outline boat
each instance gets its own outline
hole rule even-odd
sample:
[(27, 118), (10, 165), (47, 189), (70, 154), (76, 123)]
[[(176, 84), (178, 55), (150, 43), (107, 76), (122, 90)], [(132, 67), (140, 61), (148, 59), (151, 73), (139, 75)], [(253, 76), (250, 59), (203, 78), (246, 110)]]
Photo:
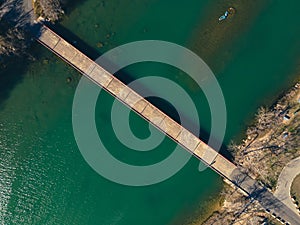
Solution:
[(224, 20), (228, 18), (229, 13), (227, 10), (223, 15), (219, 17), (219, 21), (220, 21)]

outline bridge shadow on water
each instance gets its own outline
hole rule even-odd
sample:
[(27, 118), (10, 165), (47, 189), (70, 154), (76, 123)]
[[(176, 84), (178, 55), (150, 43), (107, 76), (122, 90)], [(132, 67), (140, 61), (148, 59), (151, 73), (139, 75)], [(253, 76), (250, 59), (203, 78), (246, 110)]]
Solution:
[[(30, 63), (34, 61), (34, 58), (40, 59), (42, 57), (43, 53), (40, 46), (32, 38), (29, 47), (23, 55), (1, 58), (0, 65), (0, 110), (3, 108), (5, 100), (9, 98), (11, 91), (18, 83), (22, 82), (24, 75), (28, 70)], [(46, 23), (46, 25), (52, 29), (70, 43), (93, 60), (96, 60), (101, 54), (92, 47), (87, 44), (75, 34), (61, 25), (57, 24)], [(157, 97), (150, 97), (147, 98), (150, 102), (176, 121), (176, 122), (180, 123), (180, 119), (176, 110), (169, 102)], [(28, 21), (31, 13), (22, 14), (14, 20), (13, 23), (18, 24), (22, 24), (24, 31), (31, 35), (33, 37), (39, 37), (41, 24), (29, 24)], [(135, 80), (133, 76), (123, 71), (115, 74), (116, 77), (126, 84), (127, 84)], [(210, 135), (208, 131), (200, 128), (200, 134), (193, 133), (202, 140), (207, 143)], [(182, 118), (187, 122), (186, 129), (193, 131), (195, 127), (193, 122), (188, 118)], [(220, 152), (229, 159), (233, 159), (232, 158), (225, 145), (222, 145)], [(75, 4), (80, 4), (82, 0), (76, 0), (75, 3), (71, 2), (73, 6), (67, 5), (67, 14), (75, 8)], [(22, 12), (21, 11), (17, 11), (15, 15)], [(147, 91), (151, 94), (151, 89)], [(156, 96), (154, 92), (152, 96)], [(147, 87), (141, 87), (145, 89)], [(19, 10), (20, 8), (15, 9)]]
[[(90, 58), (95, 61), (101, 54), (83, 40), (78, 37), (78, 36), (59, 24), (49, 24), (45, 24), (59, 35), (64, 38), (64, 39)], [(157, 97), (147, 97), (146, 99), (154, 105), (177, 122), (180, 123), (180, 119), (178, 113), (172, 104), (167, 101)], [(127, 73), (123, 70), (122, 70), (114, 74), (115, 78), (116, 77), (126, 85), (130, 83), (136, 79), (131, 75), (132, 74)], [(193, 134), (198, 137), (207, 144), (210, 137), (210, 132), (206, 131), (200, 127), (200, 135), (195, 133)], [(191, 131), (195, 130), (195, 125), (193, 121), (187, 117), (183, 117), (182, 120), (186, 121), (185, 128)], [(226, 146), (226, 145), (222, 144), (219, 152), (224, 156), (231, 161), (233, 159)], [(139, 84), (139, 89), (146, 90), (147, 93), (153, 93), (153, 96), (157, 95), (142, 84)], [(110, 61), (106, 61), (104, 64), (110, 68), (114, 68)], [(217, 142), (212, 136), (211, 138), (212, 143)], [(103, 67), (107, 70), (106, 66)]]

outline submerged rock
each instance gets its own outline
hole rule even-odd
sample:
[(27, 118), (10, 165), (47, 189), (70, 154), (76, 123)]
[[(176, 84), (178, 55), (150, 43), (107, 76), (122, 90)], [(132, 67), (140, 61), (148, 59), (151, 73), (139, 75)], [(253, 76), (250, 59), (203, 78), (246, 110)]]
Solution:
[(98, 42), (97, 45), (98, 48), (101, 48), (105, 45), (101, 42)]
[(67, 83), (71, 83), (72, 82), (72, 78), (71, 77), (67, 77), (66, 81)]
[(229, 7), (231, 8), (227, 8), (229, 9), (227, 10), (230, 15), (234, 15), (236, 13), (236, 9), (232, 7)]

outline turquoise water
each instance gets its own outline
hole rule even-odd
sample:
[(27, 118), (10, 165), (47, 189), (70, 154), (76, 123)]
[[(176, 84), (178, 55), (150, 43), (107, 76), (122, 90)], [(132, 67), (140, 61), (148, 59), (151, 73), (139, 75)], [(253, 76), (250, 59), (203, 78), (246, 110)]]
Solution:
[[(41, 52), (37, 61), (27, 66), (26, 71), (12, 70), (9, 75), (21, 75), (22, 79), (11, 90), (1, 106), (0, 119), (0, 220), (3, 224), (111, 224), (125, 225), (146, 224), (184, 224), (192, 217), (204, 217), (209, 210), (208, 206), (219, 193), (222, 186), (221, 178), (209, 169), (198, 173), (198, 161), (194, 158), (177, 174), (167, 181), (147, 187), (132, 187), (120, 185), (107, 180), (93, 171), (83, 159), (77, 147), (72, 130), (72, 102), (77, 83), (80, 78), (78, 73), (41, 47), (36, 45), (36, 51)], [(221, 25), (233, 32), (228, 35), (220, 34), (223, 30), (213, 23), (228, 5), (220, 1), (200, 1), (196, 3), (189, 1), (183, 5), (181, 1), (104, 1), (88, 0), (76, 6), (70, 15), (61, 23), (100, 54), (116, 46), (132, 41), (148, 39), (156, 39), (174, 42), (190, 48), (204, 58), (207, 56), (209, 64), (216, 74), (224, 93), (228, 112), (228, 123), (225, 144), (234, 137), (239, 137), (259, 105), (271, 103), (296, 77), (297, 65), (299, 65), (299, 42), (297, 38), (300, 32), (296, 6), (300, 6), (298, 0), (288, 5), (278, 1), (253, 2), (259, 10), (252, 18), (244, 8), (251, 9), (246, 1), (234, 1), (238, 13), (228, 22)], [(175, 144), (168, 139), (152, 153), (145, 155), (134, 153), (119, 143), (113, 134), (110, 121), (110, 107), (114, 99), (109, 95), (104, 93), (99, 96), (96, 112), (97, 127), (106, 127), (107, 133), (103, 134), (112, 154), (124, 161), (134, 163), (148, 164), (162, 159), (172, 152)], [(153, 63), (132, 65), (116, 75), (126, 81), (157, 73), (180, 84), (195, 100), (201, 119), (201, 128), (209, 134), (210, 122), (209, 110), (202, 93), (186, 75), (173, 68)], [(133, 132), (143, 139), (149, 135), (148, 124), (132, 113), (130, 122), (134, 125)], [(203, 34), (203, 29), (207, 30), (206, 34), (214, 34), (214, 39), (208, 38)], [(234, 30), (238, 26), (244, 27), (241, 32)], [(282, 15), (280, 20), (274, 21), (277, 14)], [(96, 47), (99, 42), (104, 44), (103, 48)], [(71, 83), (66, 82), (67, 77), (73, 78)], [(209, 46), (205, 52), (203, 46)]]

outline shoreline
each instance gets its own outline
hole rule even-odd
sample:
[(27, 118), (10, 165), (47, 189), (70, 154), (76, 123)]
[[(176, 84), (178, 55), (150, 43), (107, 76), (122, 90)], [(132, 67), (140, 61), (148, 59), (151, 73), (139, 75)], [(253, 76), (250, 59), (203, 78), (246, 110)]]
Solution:
[[(251, 176), (257, 178), (268, 187), (273, 190), (276, 188), (276, 182), (283, 167), (289, 162), (300, 155), (299, 148), (298, 126), (300, 122), (298, 113), (300, 108), (300, 82), (298, 81), (287, 91), (269, 107), (260, 107), (254, 118), (253, 124), (247, 128), (246, 135), (240, 144), (231, 143), (229, 147), (235, 158), (235, 162), (241, 166), (248, 169)], [(267, 161), (261, 157), (267, 157), (273, 162), (267, 166), (263, 163)], [(272, 171), (266, 171), (267, 175), (261, 173), (267, 168), (272, 167)]]
[[(230, 147), (235, 157), (234, 162), (243, 167), (248, 171), (249, 175), (257, 179), (274, 191), (277, 186), (277, 182), (284, 166), (291, 162), (294, 159), (300, 156), (300, 139), (297, 135), (297, 132), (293, 134), (293, 129), (296, 128), (296, 132), (299, 128), (300, 121), (298, 112), (300, 112), (300, 80), (281, 96), (269, 107), (264, 109), (260, 108), (252, 124), (248, 128), (245, 134), (245, 138), (238, 144), (232, 143)], [(252, 203), (246, 198), (225, 185), (223, 191), (224, 200), (223, 205), (220, 209), (212, 214), (202, 225), (220, 224), (224, 225), (229, 224), (241, 224), (234, 221), (251, 221), (255, 223), (272, 222), (276, 221), (268, 214), (255, 202)], [(262, 150), (269, 147), (262, 144), (273, 142), (278, 139), (280, 139), (279, 148), (286, 150), (274, 153), (277, 161), (271, 167), (265, 163), (261, 162), (262, 159), (268, 161), (269, 159)], [(279, 125), (266, 118), (274, 111), (279, 118), (277, 121), (281, 124)], [(257, 149), (261, 152), (259, 160), (254, 160), (258, 158), (257, 153), (253, 148)], [(287, 148), (292, 143), (295, 150), (291, 150)], [(227, 223), (218, 223), (219, 220), (223, 221), (227, 220)], [(283, 133), (285, 140), (280, 138)], [(289, 135), (284, 131), (289, 129)], [(265, 176), (261, 175), (267, 171)], [(277, 181), (272, 183), (273, 179)], [(288, 114), (292, 114), (296, 114), (292, 116)], [(287, 107), (289, 112), (286, 111)], [(254, 155), (251, 155), (252, 151)]]
[(31, 0), (29, 0), (29, 1), (30, 1)]

